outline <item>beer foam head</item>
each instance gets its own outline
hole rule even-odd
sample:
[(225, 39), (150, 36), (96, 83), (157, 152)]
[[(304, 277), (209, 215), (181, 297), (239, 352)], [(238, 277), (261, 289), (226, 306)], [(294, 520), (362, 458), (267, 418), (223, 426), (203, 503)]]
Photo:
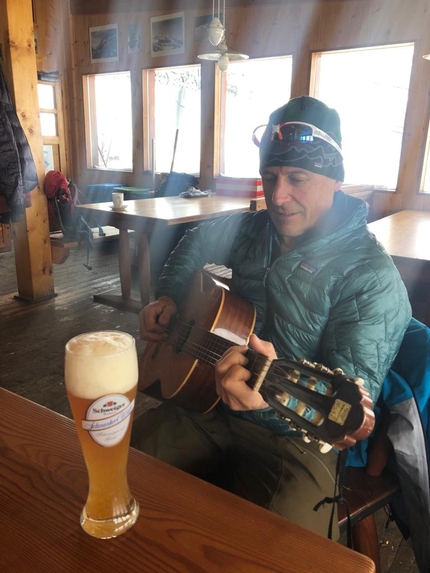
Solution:
[(137, 383), (138, 373), (137, 357), (134, 338), (126, 333), (115, 331), (102, 331), (81, 334), (73, 338), (66, 344), (65, 363), (65, 378), (67, 390), (76, 396), (88, 399), (96, 398), (111, 393), (125, 393), (132, 389)]

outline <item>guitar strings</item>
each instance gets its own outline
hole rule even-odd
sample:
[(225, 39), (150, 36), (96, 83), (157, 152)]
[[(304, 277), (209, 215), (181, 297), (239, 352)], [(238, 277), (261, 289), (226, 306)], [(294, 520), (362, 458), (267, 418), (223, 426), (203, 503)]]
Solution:
[(213, 365), (218, 361), (227, 349), (235, 344), (197, 325), (190, 325), (181, 321), (177, 321), (179, 325), (177, 338), (179, 343), (178, 346), (184, 346), (189, 353), (196, 358), (200, 358)]

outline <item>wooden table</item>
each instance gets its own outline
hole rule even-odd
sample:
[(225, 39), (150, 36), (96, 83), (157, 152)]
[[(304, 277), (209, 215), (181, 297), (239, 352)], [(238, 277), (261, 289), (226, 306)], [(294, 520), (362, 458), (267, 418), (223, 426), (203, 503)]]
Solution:
[(368, 225), (369, 229), (392, 257), (409, 291), (413, 308), (416, 296), (421, 302), (418, 318), (430, 327), (430, 211), (420, 211), (404, 210), (375, 221)]
[(136, 573), (274, 572), (285, 573), (371, 573), (375, 571), (373, 561), (339, 544), (312, 533), (274, 514), (152, 458), (134, 449), (130, 449), (129, 470), (130, 488), (140, 504), (140, 516), (132, 529), (116, 539), (97, 540), (84, 533), (79, 524), (79, 516), (87, 494), (87, 477), (73, 421), (5, 390), (0, 388), (0, 517), (0, 571), (7, 573), (91, 573), (105, 571)]
[[(143, 199), (125, 202), (126, 210), (113, 212), (109, 203), (84, 204), (78, 206), (84, 216), (95, 216), (99, 224), (113, 226), (119, 229), (119, 268), (121, 288), (121, 296), (105, 294), (95, 296), (94, 300), (125, 310), (138, 312), (149, 302), (150, 284), (150, 259), (148, 235), (156, 228), (168, 227), (184, 223), (197, 223), (204, 220), (217, 218), (223, 216), (246, 211), (250, 209), (250, 199), (212, 195), (207, 197), (197, 198), (184, 198), (177, 196), (172, 197)], [(131, 298), (131, 261), (128, 230), (134, 230), (137, 234), (139, 278), (141, 301), (136, 301)]]

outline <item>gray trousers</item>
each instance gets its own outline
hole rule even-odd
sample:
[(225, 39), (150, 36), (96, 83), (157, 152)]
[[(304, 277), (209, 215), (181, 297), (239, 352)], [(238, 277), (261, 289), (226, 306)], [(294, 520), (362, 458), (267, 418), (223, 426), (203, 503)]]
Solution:
[[(132, 446), (156, 458), (225, 489), (237, 495), (283, 516), (323, 536), (327, 536), (332, 504), (322, 505), (317, 512), (312, 508), (324, 498), (334, 494), (337, 453), (321, 454), (315, 443), (306, 444), (301, 438), (280, 436), (258, 425), (227, 414), (223, 408), (216, 408), (204, 415), (182, 409), (168, 400), (155, 409), (147, 411), (134, 422), (131, 441)], [(339, 535), (336, 510), (333, 522), (333, 539), (338, 539)]]

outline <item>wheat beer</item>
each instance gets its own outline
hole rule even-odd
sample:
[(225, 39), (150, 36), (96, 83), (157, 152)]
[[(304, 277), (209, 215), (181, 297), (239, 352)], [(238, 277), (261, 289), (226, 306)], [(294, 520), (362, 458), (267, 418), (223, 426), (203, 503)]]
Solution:
[(89, 477), (89, 491), (87, 500), (81, 515), (81, 526), (90, 535), (100, 538), (110, 538), (121, 534), (135, 524), (140, 509), (130, 493), (127, 478), (127, 462), (138, 375), (137, 358), (134, 339), (127, 334), (115, 331), (103, 331), (82, 334), (70, 340), (66, 345), (65, 360), (65, 378), (68, 397), (75, 422)]

